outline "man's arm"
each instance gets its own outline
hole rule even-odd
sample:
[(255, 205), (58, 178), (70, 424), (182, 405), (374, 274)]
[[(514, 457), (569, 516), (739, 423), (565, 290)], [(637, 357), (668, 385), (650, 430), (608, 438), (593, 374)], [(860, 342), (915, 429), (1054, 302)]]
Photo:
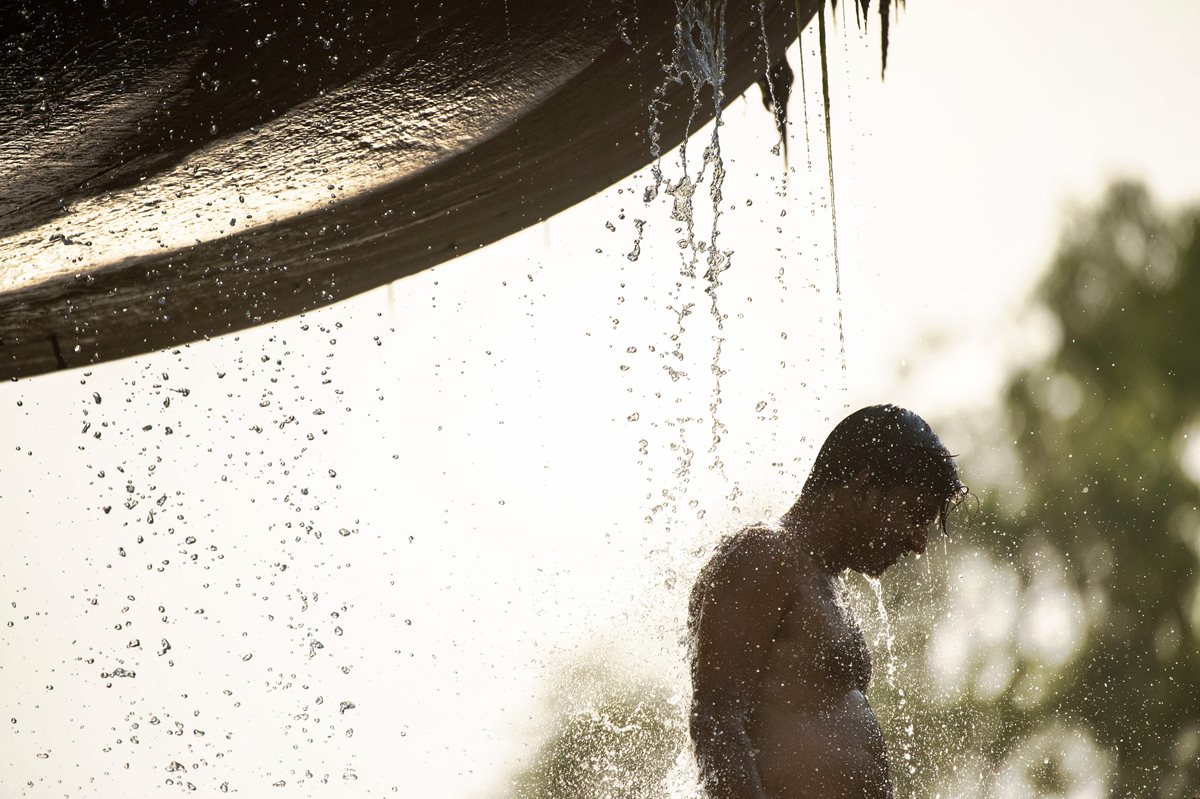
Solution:
[(690, 731), (705, 787), (711, 799), (766, 799), (752, 745), (744, 723), (759, 688), (764, 666), (783, 616), (793, 600), (798, 580), (796, 568), (776, 533), (751, 530), (718, 554), (702, 573), (693, 591), (690, 625), (695, 638), (692, 667), (693, 697)]

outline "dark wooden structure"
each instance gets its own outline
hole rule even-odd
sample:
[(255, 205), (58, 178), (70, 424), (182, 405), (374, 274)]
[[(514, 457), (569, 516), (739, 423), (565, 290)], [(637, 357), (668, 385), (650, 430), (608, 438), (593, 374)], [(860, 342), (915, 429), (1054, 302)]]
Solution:
[[(691, 80), (672, 80), (665, 66), (676, 62), (678, 12), (709, 0), (473, 0), (469, 2), (338, 0), (316, 3), (293, 0), (117, 0), (80, 4), (63, 0), (16, 0), (0, 9), (0, 378), (32, 375), (152, 351), (300, 313), (419, 271), (552, 216), (652, 161), (652, 115), (663, 152), (714, 114), (710, 87), (696, 98)], [(817, 0), (729, 0), (725, 13), (725, 101), (738, 97), (769, 68), (763, 49), (778, 60), (797, 31), (793, 13), (814, 14)]]

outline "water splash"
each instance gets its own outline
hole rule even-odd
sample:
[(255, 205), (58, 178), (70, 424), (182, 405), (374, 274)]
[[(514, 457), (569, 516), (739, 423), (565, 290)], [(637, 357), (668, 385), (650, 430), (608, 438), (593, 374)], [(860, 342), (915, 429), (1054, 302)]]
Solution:
[(883, 598), (882, 585), (879, 578), (864, 575), (876, 598), (877, 609), (881, 623), (881, 629), (876, 638), (877, 643), (882, 642), (885, 646), (887, 661), (885, 665), (885, 674), (889, 687), (896, 691), (896, 680), (897, 668), (894, 650), (894, 642), (895, 638), (890, 626), (890, 621)]
[(646, 220), (640, 219), (635, 219), (634, 223), (636, 230), (636, 237), (631, 250), (625, 257), (631, 262), (637, 262), (640, 258)]
[(720, 109), (725, 73), (725, 0), (676, 0), (678, 19), (676, 27), (676, 46), (674, 65), (679, 74), (689, 76), (697, 92), (705, 83), (713, 88), (715, 107)]
[(896, 726), (903, 731), (904, 736), (900, 741), (900, 756), (909, 775), (916, 772), (911, 760), (915, 749), (914, 725), (911, 713), (908, 708), (904, 689), (897, 685), (898, 663), (894, 649), (895, 636), (890, 625), (890, 621), (884, 601), (881, 580), (864, 575), (874, 594), (881, 625), (879, 633), (876, 637), (876, 644), (883, 642), (886, 653), (886, 661), (884, 671), (886, 682), (896, 698)]

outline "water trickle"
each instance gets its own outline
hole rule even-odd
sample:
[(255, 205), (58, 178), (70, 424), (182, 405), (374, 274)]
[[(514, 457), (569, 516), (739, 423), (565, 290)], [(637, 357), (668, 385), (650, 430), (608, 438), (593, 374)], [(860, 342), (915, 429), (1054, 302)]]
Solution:
[(725, 0), (677, 0), (676, 47), (674, 65), (679, 74), (690, 78), (696, 92), (706, 83), (714, 89), (715, 108), (719, 109), (723, 91), (725, 63)]
[(625, 257), (632, 262), (637, 262), (641, 254), (641, 249), (646, 221), (642, 219), (635, 219), (634, 222), (636, 230), (636, 237), (631, 250)]
[(799, 8), (799, 0), (797, 0), (797, 44), (800, 66), (801, 89), (806, 151), (806, 167), (810, 173), (812, 166), (811, 145), (807, 104), (808, 95), (806, 85), (802, 31), (802, 25)]
[(884, 601), (881, 580), (866, 575), (867, 581), (876, 597), (876, 603), (881, 625), (879, 633), (876, 638), (876, 644), (883, 642), (886, 653), (886, 661), (884, 671), (885, 678), (889, 688), (896, 696), (896, 711), (895, 726), (903, 731), (904, 737), (899, 741), (900, 759), (910, 774), (915, 772), (915, 768), (912, 764), (912, 758), (915, 747), (914, 725), (911, 713), (908, 708), (904, 689), (897, 685), (898, 664), (894, 649), (895, 636), (892, 631), (888, 614)]
[[(711, 178), (710, 191), (714, 205), (713, 233), (707, 246), (714, 247), (719, 213), (718, 206), (724, 174), (723, 165), (720, 160), (719, 131), (724, 100), (725, 56), (725, 0), (676, 0), (675, 47), (671, 62), (666, 65), (666, 78), (649, 107), (651, 122), (648, 133), (651, 156), (655, 159), (650, 172), (654, 182), (644, 190), (643, 201), (648, 204), (654, 201), (662, 188), (673, 198), (671, 217), (687, 224), (686, 248), (692, 252), (691, 262), (685, 266), (685, 275), (689, 275), (698, 259), (698, 246), (694, 237), (692, 200), (696, 188), (702, 183), (710, 165), (715, 165)], [(693, 101), (680, 150), (681, 177), (673, 182), (665, 179), (661, 163), (660, 110), (670, 84), (683, 84), (686, 80), (691, 84)], [(706, 86), (712, 90), (714, 128), (699, 174), (693, 178), (688, 171), (688, 137), (699, 108), (701, 93)]]
[(894, 652), (894, 636), (891, 630), (889, 618), (883, 598), (881, 581), (874, 577), (866, 576), (865, 578), (875, 594), (877, 607), (881, 623), (880, 633), (877, 637), (877, 643), (881, 641), (885, 646), (885, 650), (887, 654), (887, 662), (885, 666), (885, 674), (889, 687), (896, 690), (895, 678), (897, 670)]
[[(700, 277), (697, 267), (703, 261), (705, 268), (703, 279), (717, 333), (723, 329), (724, 319), (719, 309), (717, 296), (723, 272), (730, 268), (732, 252), (720, 249), (719, 241), (725, 168), (720, 145), (725, 75), (726, 0), (676, 0), (675, 47), (671, 62), (666, 65), (666, 78), (649, 109), (652, 121), (649, 133), (652, 155), (655, 159), (651, 172), (653, 183), (645, 189), (643, 200), (648, 204), (656, 200), (661, 189), (671, 198), (670, 218), (680, 224), (681, 276), (691, 281)], [(665, 177), (660, 160), (659, 114), (668, 86), (690, 83), (692, 100), (679, 153), (680, 176), (676, 178)], [(698, 171), (690, 169), (688, 137), (699, 113), (705, 89), (711, 90), (712, 133), (704, 148)], [(710, 402), (713, 466), (723, 474), (722, 464), (715, 451), (725, 429), (717, 415), (720, 405), (720, 366), (721, 338), (716, 334), (711, 371), (716, 380)], [(698, 234), (695, 201), (697, 191), (707, 179), (711, 219), (706, 236)], [(683, 361), (680, 345), (684, 333), (683, 318), (692, 306), (681, 294), (689, 289), (678, 283), (671, 299), (686, 310), (679, 315), (674, 356)], [(634, 262), (640, 255), (644, 222), (638, 222), (638, 240), (627, 257)], [(687, 375), (683, 372), (664, 366), (673, 381)], [(686, 475), (689, 465), (685, 460), (678, 471)], [(690, 449), (681, 444), (680, 451), (690, 453)]]
[(765, 12), (765, 0), (759, 0), (758, 9), (760, 39), (764, 58), (767, 68), (760, 82), (764, 97), (764, 103), (773, 115), (780, 139), (772, 149), (772, 154), (778, 154), (782, 150), (785, 168), (785, 178), (788, 158), (787, 141), (787, 109), (790, 91), (794, 77), (787, 60), (785, 52), (777, 62), (772, 61), (766, 27)]
[(833, 253), (835, 269), (835, 288), (838, 322), (840, 367), (844, 374), (847, 370), (845, 350), (844, 326), (840, 274), (840, 259), (838, 239), (836, 200), (832, 140), (832, 132), (825, 16), (823, 7), (817, 14), (818, 22), (819, 47), (822, 77), (822, 92), (825, 123), (825, 132), (831, 216)]

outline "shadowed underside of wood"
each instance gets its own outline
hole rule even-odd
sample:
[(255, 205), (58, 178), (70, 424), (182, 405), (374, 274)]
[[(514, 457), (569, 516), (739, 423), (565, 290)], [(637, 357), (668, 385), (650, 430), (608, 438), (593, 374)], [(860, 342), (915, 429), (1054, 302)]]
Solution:
[[(381, 1), (345, 0), (310, 13), (291, 0), (274, 0), (247, 16), (241, 5), (200, 4), (208, 13), (180, 19), (177, 4), (117, 4), (115, 22), (78, 19), (75, 41), (60, 40), (74, 5), (0, 12), (8, 33), (0, 63), (13, 78), (0, 91), (0, 378), (25, 376), (153, 351), (304, 312), (412, 274), (538, 222), (593, 194), (652, 161), (650, 102), (655, 100), (659, 146), (664, 152), (713, 115), (712, 94), (667, 74), (677, 46), (675, 0), (471, 3), (430, 16), (418, 2), (402, 14)], [(736, 98), (767, 70), (757, 1), (728, 0), (724, 99)], [(795, 0), (765, 1), (766, 49), (777, 59), (795, 36)], [(802, 0), (798, 8), (811, 17), (818, 3)]]

